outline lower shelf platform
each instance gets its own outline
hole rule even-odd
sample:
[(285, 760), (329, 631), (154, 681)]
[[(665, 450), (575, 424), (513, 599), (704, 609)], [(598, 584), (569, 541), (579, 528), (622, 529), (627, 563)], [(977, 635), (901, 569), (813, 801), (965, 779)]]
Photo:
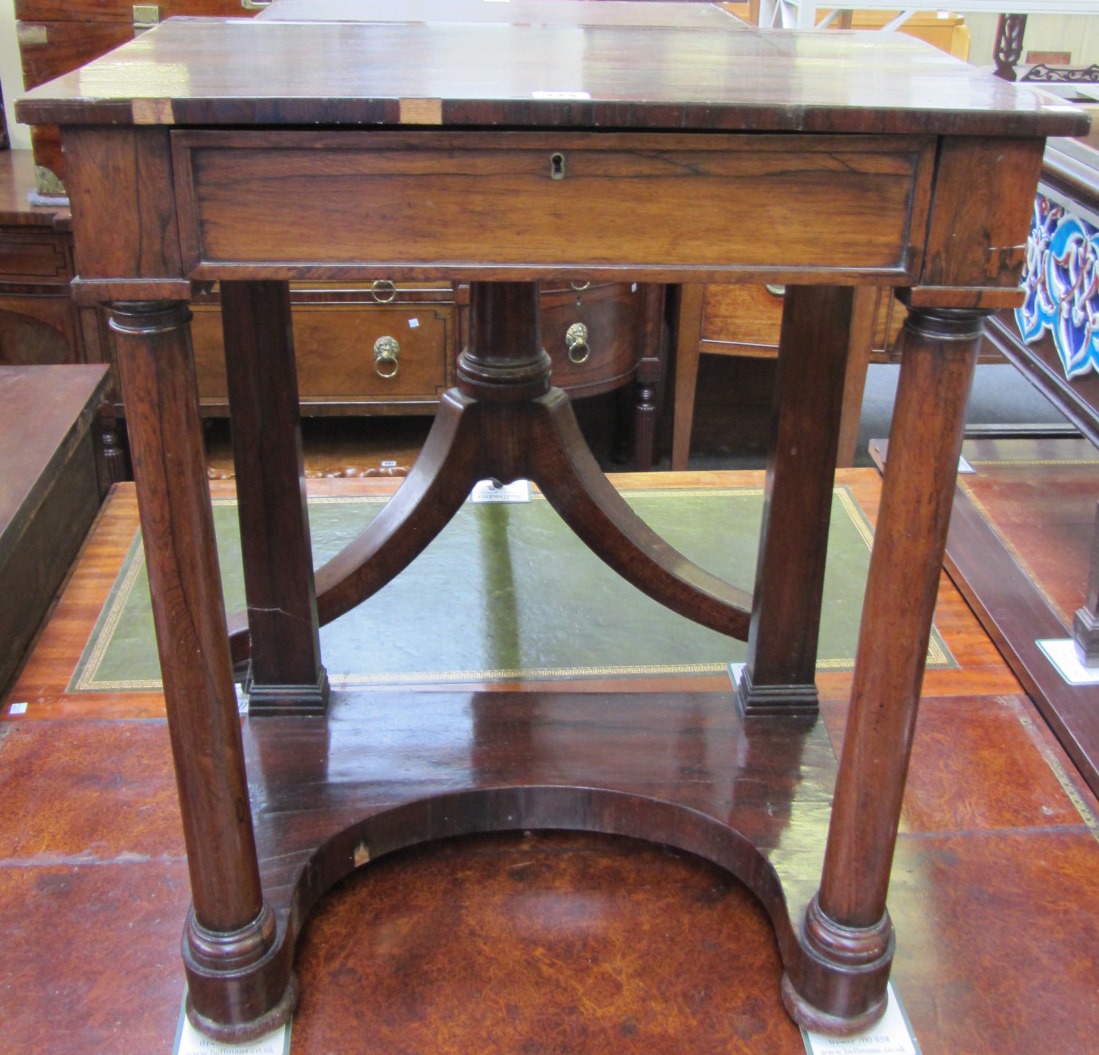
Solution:
[[(786, 972), (785, 994), (812, 994), (792, 1011), (800, 1020), (824, 1011), (807, 1024), (851, 1031), (877, 1016), (892, 953), (858, 976), (806, 954), (800, 934), (804, 914), (819, 885), (837, 761), (822, 722), (810, 718), (778, 717), (740, 718), (733, 693), (496, 692), (336, 693), (329, 718), (256, 716), (245, 721), (244, 740), (264, 897), (277, 922), (277, 938), (260, 971), (266, 992), (283, 977), (292, 986), (293, 948), (307, 914), (326, 891), (354, 870), (395, 851), (425, 842), (476, 833), (535, 830), (584, 831), (638, 838), (692, 853), (725, 868), (758, 896), (772, 921)], [(191, 964), (188, 971), (194, 1010), (206, 1020), (225, 1021), (252, 1002), (253, 979), (201, 973)]]

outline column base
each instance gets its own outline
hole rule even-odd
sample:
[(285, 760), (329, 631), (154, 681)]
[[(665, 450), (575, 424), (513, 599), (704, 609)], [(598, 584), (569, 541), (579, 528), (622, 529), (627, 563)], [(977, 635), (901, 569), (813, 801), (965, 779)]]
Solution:
[(330, 685), (326, 669), (322, 666), (316, 683), (307, 685), (257, 684), (253, 682), (250, 665), (243, 682), (243, 691), (248, 695), (248, 712), (250, 716), (327, 716), (330, 698)]
[(193, 1026), (205, 1035), (222, 1042), (242, 1042), (263, 1036), (289, 1020), (296, 1006), (298, 989), (285, 939), (285, 931), (280, 929), (270, 908), (265, 903), (256, 919), (246, 926), (231, 932), (210, 931), (197, 921), (192, 910), (188, 915), (183, 933), (182, 952), (188, 986), (186, 1013)]
[(255, 1019), (242, 1023), (226, 1024), (206, 1017), (193, 1006), (190, 992), (187, 996), (185, 1007), (187, 1017), (196, 1030), (219, 1043), (228, 1044), (241, 1044), (256, 1040), (279, 1028), (291, 1020), (298, 1001), (299, 989), (296, 976), (292, 971), (282, 997), (275, 1006)]
[(887, 913), (871, 927), (848, 927), (825, 915), (815, 896), (806, 908), (800, 942), (803, 953), (800, 963), (787, 962), (787, 971), (782, 980), (782, 1000), (791, 1017), (804, 1028), (832, 1035), (853, 1035), (870, 1027), (884, 1015), (888, 1001), (888, 982), (895, 946), (892, 923)]
[(804, 684), (764, 685), (754, 685), (749, 667), (745, 664), (741, 668), (735, 684), (736, 701), (740, 714), (745, 717), (762, 716), (782, 716), (816, 718), (819, 713), (819, 694), (815, 683)]
[(1086, 608), (1080, 608), (1074, 613), (1072, 632), (1077, 656), (1083, 665), (1090, 668), (1099, 668), (1099, 623), (1096, 619), (1094, 614)]
[(864, 1032), (880, 1020), (885, 1013), (888, 1001), (887, 993), (867, 1010), (853, 1016), (842, 1016), (829, 1013), (808, 1002), (795, 988), (788, 974), (784, 973), (781, 983), (781, 995), (784, 1007), (792, 1019), (802, 1028), (834, 1037), (848, 1037)]

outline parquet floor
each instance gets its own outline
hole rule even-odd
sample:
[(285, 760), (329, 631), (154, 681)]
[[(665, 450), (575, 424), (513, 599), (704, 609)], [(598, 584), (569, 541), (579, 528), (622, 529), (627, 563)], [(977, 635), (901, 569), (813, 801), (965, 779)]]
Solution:
[[(474, 839), (423, 847), (373, 863), (328, 896), (306, 930), (297, 960), (303, 995), (292, 1033), (293, 1055), (408, 1055), (578, 1053), (800, 1053), (805, 1046), (778, 1001), (779, 962), (767, 918), (744, 888), (706, 863), (651, 846), (606, 837), (537, 833)], [(161, 701), (155, 693), (68, 695), (64, 688), (137, 522), (131, 487), (113, 492), (36, 648), (0, 711), (0, 1055), (171, 1052), (183, 993), (178, 950), (188, 885)], [(944, 577), (935, 620), (960, 667), (928, 673), (889, 897), (899, 938), (893, 979), (924, 1055), (1080, 1055), (1097, 1050), (1099, 1031), (1099, 809), (956, 590)], [(849, 674), (822, 675), (823, 720), (836, 748), (842, 741)], [(880, 490), (875, 470), (845, 470), (840, 475), (872, 518)], [(393, 479), (314, 480), (313, 488), (391, 489)], [(759, 483), (760, 474), (721, 474), (721, 483)]]

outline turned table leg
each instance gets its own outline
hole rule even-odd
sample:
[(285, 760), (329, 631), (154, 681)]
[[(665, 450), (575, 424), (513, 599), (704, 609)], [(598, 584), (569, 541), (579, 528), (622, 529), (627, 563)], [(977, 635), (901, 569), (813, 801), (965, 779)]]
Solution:
[(903, 358), (859, 640), (852, 695), (819, 892), (807, 910), (802, 938), (807, 955), (805, 963), (784, 978), (784, 997), (791, 1012), (802, 1025), (834, 1031), (855, 1029), (874, 1020), (883, 1010), (894, 941), (886, 897), (942, 562), (964, 428), (964, 413), (983, 328), (984, 311), (926, 309), (911, 311), (905, 324)]
[(738, 687), (738, 699), (745, 714), (816, 714), (818, 704), (815, 674), (825, 567), (853, 300), (852, 288), (789, 286), (785, 292), (771, 441), (747, 659)]
[[(172, 750), (174, 756), (193, 900), (183, 938), (191, 1017), (214, 1024), (210, 1033), (231, 1040), (238, 1034), (215, 1023), (249, 1020), (247, 1035), (259, 1035), (287, 1018), (294, 1004), (294, 985), (287, 960), (269, 955), (275, 946), (276, 921), (263, 899), (248, 794), (239, 717), (229, 651), (189, 332), (190, 311), (183, 302), (113, 304), (110, 316), (124, 395)], [(253, 970), (248, 987), (235, 987), (232, 977), (245, 968)]]
[(275, 281), (220, 283), (233, 447), (251, 651), (246, 685), (250, 714), (325, 714), (330, 690), (321, 657), (301, 439), (299, 401), (288, 283)]

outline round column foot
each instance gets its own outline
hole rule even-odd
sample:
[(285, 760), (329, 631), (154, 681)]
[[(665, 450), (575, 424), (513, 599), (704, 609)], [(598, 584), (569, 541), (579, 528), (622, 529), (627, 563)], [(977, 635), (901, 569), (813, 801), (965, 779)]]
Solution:
[(193, 1006), (190, 992), (187, 997), (185, 1008), (188, 1019), (197, 1031), (208, 1037), (221, 1043), (238, 1044), (259, 1039), (290, 1021), (296, 1007), (298, 998), (298, 984), (295, 973), (291, 972), (283, 995), (274, 1006), (254, 1019), (237, 1023), (226, 1023), (214, 1020), (204, 1015)]
[(792, 1019), (800, 1026), (808, 1030), (832, 1036), (846, 1037), (861, 1033), (875, 1024), (885, 1013), (888, 998), (887, 994), (863, 1012), (850, 1016), (833, 1014), (810, 1003), (794, 986), (788, 974), (784, 973), (781, 983), (781, 995), (784, 1006)]
[(874, 926), (852, 927), (837, 922), (824, 913), (815, 897), (806, 909), (801, 940), (801, 957), (789, 962), (781, 985), (783, 1002), (792, 1018), (802, 1027), (826, 1034), (848, 1036), (869, 1028), (884, 1014), (887, 1003), (887, 986), (895, 945), (892, 925), (887, 912)]
[(273, 913), (265, 904), (256, 919), (247, 926), (231, 932), (216, 932), (203, 927), (190, 912), (185, 926), (182, 951), (188, 986), (186, 1009), (189, 1020), (203, 1034), (219, 1041), (242, 1041), (259, 1037), (288, 1021), (296, 1005), (297, 983), (291, 968), (291, 950), (285, 943), (285, 931), (277, 927)]

